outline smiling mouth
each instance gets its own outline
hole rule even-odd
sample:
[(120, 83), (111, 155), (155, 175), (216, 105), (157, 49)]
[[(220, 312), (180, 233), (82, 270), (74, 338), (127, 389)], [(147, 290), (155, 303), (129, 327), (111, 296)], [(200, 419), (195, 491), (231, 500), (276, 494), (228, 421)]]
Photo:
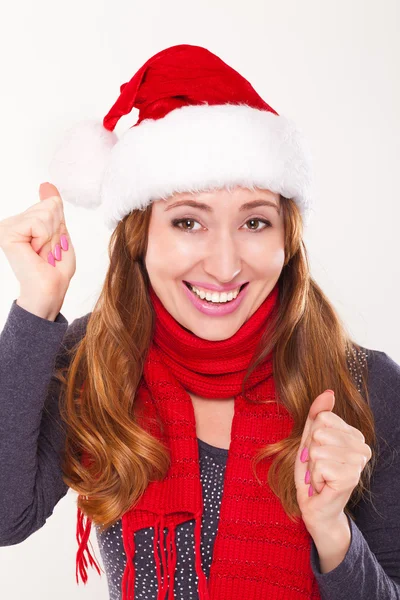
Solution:
[[(239, 297), (239, 295), (244, 288), (250, 283), (248, 281), (241, 286), (239, 290), (238, 295)], [(183, 280), (183, 281), (188, 288), (189, 290), (193, 291), (191, 284)], [(214, 293), (214, 290), (210, 290), (209, 289), (210, 293)], [(226, 292), (224, 293), (228, 293), (230, 292)]]

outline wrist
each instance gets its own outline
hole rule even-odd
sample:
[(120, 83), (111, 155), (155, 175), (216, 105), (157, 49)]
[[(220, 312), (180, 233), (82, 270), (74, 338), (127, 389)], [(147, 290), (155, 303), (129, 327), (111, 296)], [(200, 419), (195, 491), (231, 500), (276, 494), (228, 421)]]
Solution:
[(308, 530), (313, 539), (318, 554), (321, 573), (327, 573), (337, 567), (344, 559), (347, 553), (351, 543), (351, 529), (347, 517), (343, 512), (343, 515), (333, 523), (328, 523), (320, 524)]
[(305, 523), (307, 529), (313, 539), (320, 538), (332, 537), (337, 532), (343, 532), (347, 530), (350, 531), (350, 526), (348, 520), (348, 518), (343, 511), (334, 521), (329, 520), (320, 521), (318, 522), (314, 520), (312, 524)]
[(60, 310), (57, 306), (56, 308), (47, 306), (31, 298), (24, 298), (23, 296), (19, 296), (16, 301), (16, 304), (25, 310), (39, 317), (54, 322)]

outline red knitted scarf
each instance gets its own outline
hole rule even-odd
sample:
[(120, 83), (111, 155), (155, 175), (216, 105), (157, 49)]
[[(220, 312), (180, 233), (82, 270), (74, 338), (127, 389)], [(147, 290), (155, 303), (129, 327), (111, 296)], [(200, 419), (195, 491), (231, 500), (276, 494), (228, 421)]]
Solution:
[[(267, 599), (272, 600), (318, 600), (320, 596), (310, 562), (311, 538), (300, 518), (294, 524), (285, 513), (280, 502), (266, 482), (272, 458), (263, 460), (258, 464), (257, 473), (262, 483), (258, 483), (252, 472), (251, 459), (259, 448), (288, 436), (294, 423), (286, 409), (275, 400), (272, 353), (253, 372), (246, 386), (247, 400), (241, 394), (242, 380), (258, 342), (279, 303), (278, 283), (262, 304), (231, 338), (220, 341), (210, 341), (200, 338), (183, 328), (168, 312), (150, 287), (150, 293), (156, 316), (154, 335), (136, 397), (145, 408), (146, 419), (140, 424), (166, 444), (170, 451), (171, 465), (163, 481), (151, 482), (137, 504), (122, 516), (123, 542), (127, 560), (122, 582), (122, 600), (134, 600), (135, 569), (134, 564), (135, 547), (134, 532), (143, 528), (154, 527), (154, 556), (158, 579), (158, 600), (174, 600), (174, 574), (176, 562), (175, 531), (176, 524), (195, 519), (195, 567), (197, 576), (199, 600)], [(234, 413), (218, 526), (208, 581), (203, 571), (200, 552), (202, 511), (203, 505), (194, 410), (188, 391), (205, 398), (235, 398)], [(78, 509), (77, 538), (79, 545), (77, 556), (77, 582), (79, 570), (84, 583), (87, 578), (84, 551), (88, 553), (90, 564), (100, 572), (87, 547), (91, 522), (83, 523), (84, 514)], [(168, 533), (164, 541), (164, 527)]]

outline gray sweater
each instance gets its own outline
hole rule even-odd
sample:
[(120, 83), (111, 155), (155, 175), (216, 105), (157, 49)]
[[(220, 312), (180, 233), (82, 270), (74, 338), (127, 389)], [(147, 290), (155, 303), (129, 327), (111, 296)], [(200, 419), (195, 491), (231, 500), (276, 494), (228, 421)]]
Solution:
[[(68, 491), (60, 470), (60, 458), (64, 443), (63, 425), (58, 412), (59, 383), (53, 378), (54, 369), (68, 364), (66, 352), (84, 333), (90, 313), (76, 319), (70, 324), (60, 312), (54, 322), (43, 319), (18, 306), (14, 300), (0, 338), (0, 546), (19, 544), (45, 524), (58, 502)], [(311, 544), (310, 562), (319, 585), (322, 600), (400, 600), (400, 367), (385, 352), (363, 348), (367, 356), (369, 372), (368, 387), (375, 419), (379, 444), (378, 463), (372, 482), (373, 506), (367, 498), (360, 501), (355, 512), (356, 522), (349, 519), (351, 530), (351, 544), (343, 561), (329, 573), (321, 574), (315, 544)], [(228, 450), (215, 448), (199, 440), (200, 468), (204, 499), (201, 548), (203, 565), (207, 575), (211, 564), (213, 544), (218, 524), (218, 513), (223, 487), (223, 476)], [(175, 590), (177, 600), (197, 599), (194, 566), (193, 522), (187, 522), (177, 528), (177, 575)], [(121, 525), (119, 521), (101, 535), (96, 531), (109, 585), (110, 600), (119, 600), (122, 573), (125, 562), (121, 533)], [(135, 564), (138, 575), (135, 584), (136, 598), (155, 599), (157, 589), (152, 547), (153, 529), (137, 531)]]

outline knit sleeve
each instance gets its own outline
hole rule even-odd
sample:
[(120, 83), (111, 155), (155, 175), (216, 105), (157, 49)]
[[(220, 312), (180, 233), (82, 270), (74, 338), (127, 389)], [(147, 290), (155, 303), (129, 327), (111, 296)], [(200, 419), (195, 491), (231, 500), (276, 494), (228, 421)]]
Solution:
[(58, 412), (58, 402), (61, 383), (53, 377), (55, 369), (68, 364), (67, 351), (76, 340), (84, 317), (77, 318), (71, 325), (60, 312), (54, 321), (42, 318), (22, 308), (14, 300), (0, 336), (0, 546), (14, 545), (23, 541), (44, 525), (57, 503), (69, 490), (62, 478), (61, 455), (65, 443), (64, 425)]
[(400, 600), (400, 366), (385, 353), (377, 350), (368, 350), (368, 388), (378, 438), (377, 463), (371, 482), (372, 501), (368, 496), (364, 497), (353, 510), (355, 522), (348, 517), (351, 533), (351, 542), (343, 561), (334, 569), (327, 573), (321, 573), (318, 554), (314, 541), (311, 545), (311, 565), (318, 584), (322, 600)]

